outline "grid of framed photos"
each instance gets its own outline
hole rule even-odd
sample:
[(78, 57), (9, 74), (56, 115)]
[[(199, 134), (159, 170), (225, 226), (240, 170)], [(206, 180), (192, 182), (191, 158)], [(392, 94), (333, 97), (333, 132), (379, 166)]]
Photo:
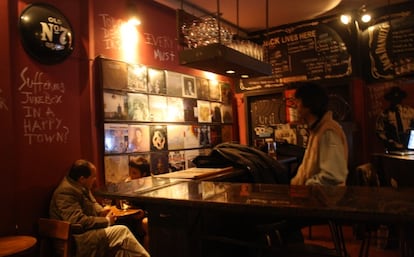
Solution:
[(205, 78), (197, 77), (170, 71), (156, 69), (137, 64), (131, 64), (115, 60), (98, 57), (99, 81), (102, 94), (104, 125), (104, 164), (106, 185), (114, 185), (132, 178), (129, 169), (129, 162), (135, 162), (149, 166), (149, 172), (140, 175), (145, 176), (172, 172), (193, 167), (192, 159), (199, 155), (207, 154), (218, 143), (232, 141), (233, 112), (232, 107), (233, 91), (228, 83), (211, 81)]

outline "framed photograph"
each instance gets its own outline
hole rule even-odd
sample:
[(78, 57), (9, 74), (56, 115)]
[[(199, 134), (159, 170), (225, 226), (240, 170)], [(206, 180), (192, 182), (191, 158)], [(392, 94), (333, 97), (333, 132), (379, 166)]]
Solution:
[(106, 119), (125, 120), (127, 117), (128, 110), (127, 95), (123, 93), (105, 91), (103, 96), (104, 114), (104, 118)]
[(197, 77), (196, 78), (196, 84), (197, 94), (197, 98), (203, 100), (209, 100), (209, 80), (205, 78)]
[(150, 128), (150, 147), (151, 151), (159, 151), (166, 150), (168, 149), (167, 132), (167, 126), (165, 125), (151, 125)]
[(150, 93), (157, 94), (161, 94), (165, 95), (167, 93), (166, 84), (165, 72), (162, 70), (152, 68), (148, 68), (148, 92)]
[(150, 151), (150, 137), (149, 126), (147, 125), (137, 125), (133, 124), (128, 126), (128, 141), (129, 139), (128, 148), (128, 152), (146, 152)]
[(181, 97), (182, 95), (183, 90), (182, 87), (182, 74), (180, 73), (170, 71), (166, 71), (165, 73), (166, 75), (167, 91), (167, 95), (170, 96), (174, 96)]
[(147, 92), (147, 67), (143, 65), (135, 64), (128, 64), (128, 74), (127, 78), (128, 78), (127, 84), (128, 86), (128, 90), (142, 92)]
[(148, 100), (148, 95), (144, 94), (136, 93), (128, 93), (127, 98), (128, 96), (128, 118), (129, 120), (138, 121), (148, 121), (150, 120), (150, 116)]
[(104, 137), (105, 153), (122, 153), (127, 152), (128, 146), (128, 124), (109, 123), (105, 123), (104, 126)]
[(196, 77), (183, 75), (182, 78), (183, 91), (183, 95), (184, 97), (197, 98), (197, 94), (195, 84), (195, 78)]

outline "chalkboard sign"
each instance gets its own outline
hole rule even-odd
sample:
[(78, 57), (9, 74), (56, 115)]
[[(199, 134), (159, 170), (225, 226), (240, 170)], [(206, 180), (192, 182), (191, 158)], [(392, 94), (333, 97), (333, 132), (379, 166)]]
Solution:
[(346, 77), (352, 75), (351, 52), (351, 39), (352, 35), (348, 28), (339, 22), (339, 18), (335, 17), (329, 17), (322, 20), (315, 20), (283, 27), (270, 32), (268, 38), (264, 43), (266, 55), (272, 66), (273, 77), (280, 79), (282, 83), (306, 80), (312, 80), (338, 78)]
[(383, 14), (376, 19), (376, 23), (362, 32), (363, 44), (363, 52), (368, 54), (364, 57), (370, 65), (365, 68), (365, 74), (369, 75), (367, 80), (392, 79), (414, 73), (414, 3), (410, 2), (403, 5), (395, 5), (391, 7), (383, 8), (375, 13)]
[(266, 138), (274, 138), (274, 130), (278, 124), (286, 123), (285, 102), (283, 96), (283, 90), (273, 90), (264, 94), (256, 95), (246, 95), (245, 97), (247, 105), (246, 104), (248, 115), (248, 122), (247, 127), (249, 131), (249, 144), (254, 145), (256, 141)]

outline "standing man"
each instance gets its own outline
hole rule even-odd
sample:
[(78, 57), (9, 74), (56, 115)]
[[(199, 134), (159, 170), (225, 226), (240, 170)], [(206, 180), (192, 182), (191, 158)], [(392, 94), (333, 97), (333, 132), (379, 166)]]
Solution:
[(70, 169), (69, 173), (62, 181), (53, 194), (49, 211), (50, 218), (67, 221), (74, 223), (81, 224), (85, 233), (74, 235), (76, 243), (76, 257), (104, 257), (110, 249), (117, 249), (115, 257), (149, 257), (148, 253), (138, 241), (127, 227), (123, 225), (114, 225), (117, 217), (109, 210), (104, 208), (99, 204), (91, 193), (91, 189), (96, 179), (96, 168), (91, 162), (84, 160), (76, 160)]
[(389, 102), (389, 106), (378, 116), (376, 124), (376, 133), (383, 143), (386, 150), (392, 150), (405, 149), (408, 138), (409, 129), (414, 128), (414, 110), (412, 107), (402, 104), (403, 99), (407, 98), (407, 93), (400, 88), (396, 86), (390, 89), (384, 96), (384, 99)]
[(304, 83), (295, 91), (296, 105), (299, 118), (303, 120), (308, 126), (310, 133), (306, 150), (301, 164), (298, 169), (297, 173), (291, 180), (291, 185), (313, 185), (317, 184), (324, 185), (345, 185), (348, 173), (347, 161), (348, 157), (348, 151), (347, 140), (343, 130), (339, 124), (333, 120), (331, 111), (328, 111), (328, 96), (324, 89), (318, 85), (311, 83)]

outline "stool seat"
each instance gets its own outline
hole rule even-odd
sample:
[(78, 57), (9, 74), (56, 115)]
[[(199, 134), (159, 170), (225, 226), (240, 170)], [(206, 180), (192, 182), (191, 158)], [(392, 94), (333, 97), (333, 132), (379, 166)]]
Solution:
[(18, 235), (16, 236), (6, 236), (0, 237), (0, 256), (7, 256), (14, 255), (25, 252), (25, 251), (30, 249), (31, 248), (35, 245), (37, 241), (36, 238), (31, 236)]

